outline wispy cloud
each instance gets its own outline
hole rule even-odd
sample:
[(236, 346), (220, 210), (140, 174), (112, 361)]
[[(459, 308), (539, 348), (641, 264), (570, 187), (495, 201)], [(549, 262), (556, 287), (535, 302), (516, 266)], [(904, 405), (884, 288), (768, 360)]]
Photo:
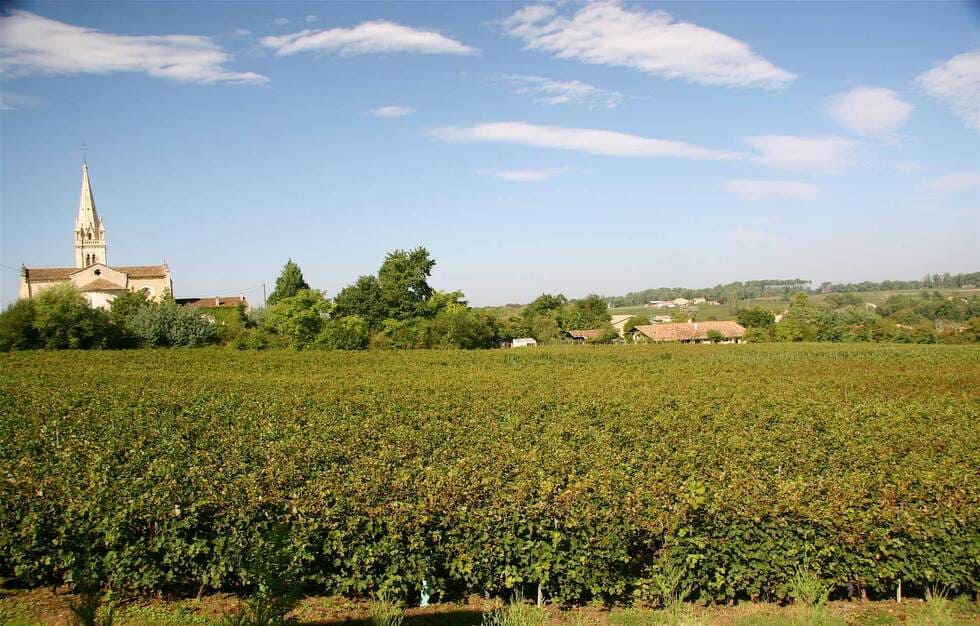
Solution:
[(307, 23), (314, 23), (319, 21), (320, 20), (319, 16), (310, 14), (312, 15), (308, 15), (303, 19)]
[(279, 26), (284, 26), (290, 24), (291, 20), (287, 18), (283, 17), (278, 17), (272, 20), (272, 24)]
[(681, 78), (698, 84), (778, 88), (796, 80), (793, 74), (772, 64), (755, 53), (748, 44), (722, 33), (690, 23), (676, 21), (665, 11), (630, 10), (613, 1), (589, 3), (567, 18), (551, 6), (533, 5), (522, 8), (500, 23), (508, 34), (525, 42), (527, 48), (549, 52), (558, 58), (579, 60), (587, 63), (629, 67), (668, 79)]
[(814, 184), (795, 181), (734, 179), (725, 182), (725, 187), (729, 192), (751, 201), (762, 201), (772, 199), (812, 200), (818, 197), (820, 193), (820, 187)]
[(952, 193), (980, 187), (980, 172), (959, 172), (957, 173), (951, 173), (928, 181), (925, 186), (928, 190), (941, 193)]
[(918, 76), (916, 80), (916, 84), (932, 96), (945, 102), (969, 126), (980, 130), (980, 67), (980, 49), (957, 55)]
[(900, 162), (894, 164), (894, 168), (900, 171), (909, 172), (916, 171), (920, 171), (926, 169), (921, 163), (915, 162)]
[(248, 36), (252, 34), (252, 31), (246, 28), (239, 28), (234, 31), (236, 36)]
[(560, 149), (602, 155), (644, 157), (676, 157), (698, 159), (731, 159), (740, 157), (738, 153), (701, 147), (696, 145), (682, 142), (652, 138), (606, 130), (537, 125), (524, 122), (497, 122), (465, 127), (443, 127), (430, 131), (430, 137), (449, 142), (489, 142), (514, 144), (542, 148)]
[(410, 115), (415, 113), (415, 109), (407, 106), (390, 105), (373, 109), (367, 113), (376, 117), (386, 118), (401, 117)]
[(771, 167), (793, 171), (833, 172), (853, 165), (856, 161), (857, 142), (845, 138), (832, 136), (818, 136), (814, 137), (783, 135), (764, 135), (746, 138), (746, 142), (758, 151), (757, 161)]
[(44, 99), (24, 94), (9, 91), (3, 89), (0, 93), (0, 110), (10, 111), (35, 108), (48, 104)]
[(567, 168), (548, 168), (544, 169), (497, 170), (482, 170), (477, 173), (487, 176), (492, 176), (506, 181), (515, 182), (540, 182), (555, 177), (567, 171)]
[(591, 109), (603, 108), (610, 109), (617, 107), (626, 97), (621, 93), (616, 91), (604, 89), (579, 81), (563, 81), (530, 75), (512, 74), (503, 74), (495, 77), (494, 81), (508, 85), (517, 93), (530, 95), (539, 103), (550, 105), (556, 105), (568, 103), (574, 103), (583, 105)]
[(855, 132), (867, 135), (880, 135), (893, 132), (907, 119), (913, 108), (910, 104), (902, 100), (894, 91), (882, 88), (864, 87), (857, 87), (847, 92), (834, 95), (828, 102), (827, 111), (838, 123)]
[(267, 36), (260, 40), (261, 45), (274, 50), (277, 57), (312, 51), (350, 56), (369, 54), (398, 53), (469, 55), (478, 53), (476, 49), (437, 32), (417, 29), (388, 21), (370, 21), (348, 28), (341, 27), (323, 30), (309, 29), (281, 36)]
[(232, 57), (208, 37), (188, 35), (138, 36), (113, 34), (65, 23), (20, 10), (12, 10), (8, 16), (0, 18), (0, 66), (4, 75), (14, 77), (32, 74), (103, 74), (121, 72), (140, 72), (159, 78), (202, 84), (225, 83), (261, 84), (269, 80), (264, 76), (251, 72), (234, 72), (224, 66)]

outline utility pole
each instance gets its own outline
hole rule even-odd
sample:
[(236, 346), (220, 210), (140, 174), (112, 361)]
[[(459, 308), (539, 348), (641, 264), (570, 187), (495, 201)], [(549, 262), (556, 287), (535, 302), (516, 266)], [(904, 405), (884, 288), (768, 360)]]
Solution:
[(266, 288), (265, 283), (262, 284), (263, 302), (263, 309), (266, 305)]

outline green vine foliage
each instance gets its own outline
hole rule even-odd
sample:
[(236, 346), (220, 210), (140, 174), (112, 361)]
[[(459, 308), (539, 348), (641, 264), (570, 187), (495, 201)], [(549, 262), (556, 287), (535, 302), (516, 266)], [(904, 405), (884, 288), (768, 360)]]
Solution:
[[(325, 593), (417, 599), (422, 579), (429, 581), (436, 600), (474, 593), (508, 595), (521, 589), (563, 604), (644, 600), (662, 606), (675, 600), (792, 599), (798, 571), (816, 572), (832, 589), (855, 584), (873, 594), (892, 594), (899, 578), (908, 594), (917, 588), (977, 589), (980, 566), (980, 413), (980, 352), (971, 346), (763, 345), (737, 346), (607, 346), (476, 352), (242, 352), (233, 350), (0, 354), (0, 574), (34, 586), (64, 582), (80, 567), (99, 572), (108, 588), (193, 594), (202, 589), (269, 589), (286, 583)], [(270, 574), (256, 563), (275, 563)]]

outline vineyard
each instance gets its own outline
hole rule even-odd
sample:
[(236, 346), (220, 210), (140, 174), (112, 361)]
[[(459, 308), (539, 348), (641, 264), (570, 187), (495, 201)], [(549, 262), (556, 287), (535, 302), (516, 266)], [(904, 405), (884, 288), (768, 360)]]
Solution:
[(415, 599), (425, 579), (436, 599), (522, 591), (563, 604), (657, 602), (664, 578), (675, 571), (698, 600), (786, 599), (797, 572), (813, 572), (842, 592), (893, 595), (900, 580), (908, 595), (936, 586), (970, 593), (980, 585), (980, 350), (972, 346), (784, 345), (728, 346), (591, 346), (502, 351), (241, 352), (227, 349), (12, 353), (0, 357), (0, 573), (32, 588), (95, 575), (116, 588), (183, 595), (252, 585), (264, 566), (318, 593), (363, 596), (379, 591)]

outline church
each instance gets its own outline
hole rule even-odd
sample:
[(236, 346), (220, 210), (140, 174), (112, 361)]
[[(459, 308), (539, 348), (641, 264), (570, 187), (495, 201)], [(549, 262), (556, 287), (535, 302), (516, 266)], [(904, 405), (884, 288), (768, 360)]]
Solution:
[(81, 195), (74, 233), (75, 267), (37, 268), (21, 267), (20, 298), (32, 298), (44, 290), (55, 286), (69, 284), (82, 293), (93, 307), (106, 308), (117, 295), (126, 291), (143, 291), (152, 301), (160, 301), (165, 293), (173, 294), (173, 287), (168, 265), (122, 266), (108, 266), (104, 224), (97, 212), (90, 181), (88, 168), (86, 163), (82, 168)]

